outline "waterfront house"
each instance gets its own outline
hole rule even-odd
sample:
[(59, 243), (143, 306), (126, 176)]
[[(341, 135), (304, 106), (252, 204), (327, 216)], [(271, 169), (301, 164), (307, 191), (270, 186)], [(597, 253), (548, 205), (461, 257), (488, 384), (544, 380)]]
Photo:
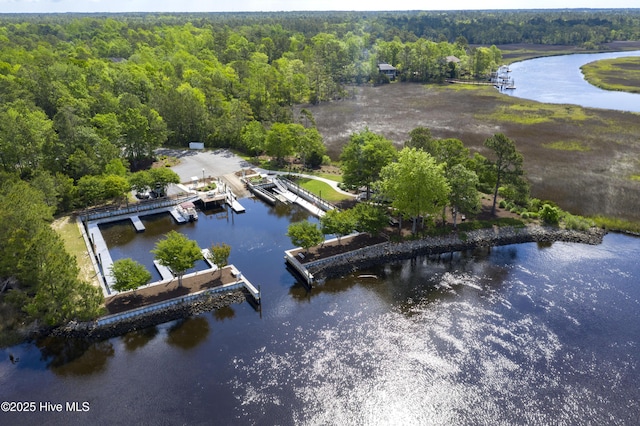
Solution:
[(390, 80), (395, 80), (395, 79), (397, 75), (397, 69), (391, 65), (386, 63), (379, 63), (378, 66), (379, 73), (386, 75), (389, 79)]

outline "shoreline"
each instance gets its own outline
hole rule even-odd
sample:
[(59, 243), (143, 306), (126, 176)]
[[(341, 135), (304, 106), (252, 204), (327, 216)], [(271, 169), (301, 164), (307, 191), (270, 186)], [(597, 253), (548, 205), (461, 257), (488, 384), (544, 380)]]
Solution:
[(47, 338), (65, 338), (80, 339), (88, 341), (100, 341), (124, 335), (130, 332), (158, 325), (172, 321), (186, 318), (247, 301), (248, 297), (244, 290), (234, 290), (223, 293), (204, 294), (200, 297), (174, 305), (128, 318), (124, 318), (114, 322), (102, 325), (97, 324), (100, 318), (93, 321), (79, 322), (72, 321), (64, 325), (51, 328), (40, 328), (31, 332), (25, 337), (25, 341)]
[[(600, 228), (591, 228), (585, 232), (537, 225), (528, 225), (524, 227), (496, 227), (401, 242), (384, 242), (298, 265), (314, 276), (313, 282), (322, 282), (328, 279), (336, 278), (383, 263), (386, 264), (423, 255), (433, 255), (506, 245), (534, 242), (550, 243), (555, 242), (568, 242), (595, 245), (600, 244), (607, 231)], [(146, 328), (172, 321), (197, 315), (237, 303), (242, 303), (249, 300), (244, 290), (236, 290), (218, 294), (205, 294), (195, 299), (132, 317), (101, 325), (97, 321), (71, 322), (54, 328), (44, 327), (33, 330), (25, 335), (25, 341), (47, 338), (69, 338), (93, 341), (100, 341), (123, 335), (129, 332)]]
[(470, 250), (478, 248), (535, 242), (549, 243), (558, 242), (569, 242), (596, 245), (602, 243), (603, 238), (607, 231), (600, 228), (591, 228), (586, 231), (567, 230), (560, 228), (536, 225), (528, 225), (524, 227), (496, 227), (443, 236), (400, 242), (386, 242), (299, 265), (313, 276), (313, 281), (321, 282), (327, 279), (336, 278), (373, 266), (412, 258), (416, 256), (440, 254)]

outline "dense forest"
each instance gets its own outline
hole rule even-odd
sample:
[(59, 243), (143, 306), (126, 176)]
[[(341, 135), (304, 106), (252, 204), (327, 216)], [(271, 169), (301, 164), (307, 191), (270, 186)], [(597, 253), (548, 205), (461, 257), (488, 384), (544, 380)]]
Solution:
[(109, 14), (0, 15), (0, 199), (3, 228), (0, 232), (0, 290), (11, 279), (11, 287), (22, 289), (10, 298), (34, 317), (54, 323), (95, 313), (97, 296), (74, 276), (77, 271), (48, 225), (53, 215), (122, 197), (134, 184), (131, 173), (148, 167), (158, 146), (187, 146), (190, 141), (202, 141), (208, 147), (230, 147), (253, 154), (264, 152), (278, 159), (295, 153), (313, 165), (323, 161), (325, 150), (310, 114), (294, 115), (293, 105), (330, 101), (347, 96), (349, 84), (385, 84), (389, 79), (378, 71), (378, 63), (388, 63), (397, 69), (400, 81), (440, 82), (447, 78), (484, 78), (503, 61), (496, 43), (568, 44), (591, 48), (610, 41), (640, 39), (640, 10), (574, 10), (570, 11), (222, 13), (212, 14)]

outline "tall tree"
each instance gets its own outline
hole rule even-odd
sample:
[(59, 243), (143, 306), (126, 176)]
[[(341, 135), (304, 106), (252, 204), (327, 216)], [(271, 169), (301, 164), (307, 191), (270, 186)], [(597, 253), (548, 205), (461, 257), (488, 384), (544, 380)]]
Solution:
[(310, 247), (320, 244), (323, 240), (323, 234), (316, 224), (305, 220), (304, 221), (293, 223), (289, 225), (287, 234), (290, 238), (293, 245), (302, 247), (307, 253)]
[(152, 188), (161, 196), (166, 195), (167, 187), (171, 184), (176, 184), (180, 183), (180, 179), (179, 175), (172, 170), (167, 168), (160, 167), (148, 170), (149, 178), (150, 183)]
[(343, 181), (345, 185), (357, 188), (365, 185), (368, 199), (370, 192), (372, 183), (377, 180), (383, 167), (390, 163), (395, 157), (397, 153), (391, 141), (378, 134), (373, 133), (368, 128), (360, 132), (351, 135), (350, 139), (343, 149), (340, 157), (343, 174)]
[(253, 120), (243, 126), (241, 133), (241, 140), (245, 150), (250, 153), (254, 154), (256, 157), (265, 150), (266, 131), (263, 126), (259, 121)]
[(336, 209), (333, 209), (326, 212), (326, 214), (320, 219), (321, 229), (322, 233), (326, 235), (329, 234), (333, 234), (337, 237), (339, 245), (342, 236), (346, 235), (354, 231), (356, 227), (356, 218), (352, 210), (346, 210), (340, 211)]
[(298, 124), (274, 123), (268, 132), (266, 138), (266, 153), (276, 158), (276, 161), (281, 164), (284, 159), (284, 157), (292, 154), (297, 140), (303, 136), (305, 132), (304, 126)]
[(492, 171), (495, 178), (495, 183), (492, 210), (492, 215), (495, 215), (499, 187), (504, 183), (514, 182), (523, 176), (523, 157), (516, 149), (514, 142), (502, 133), (499, 133), (485, 140), (484, 145), (493, 151), (494, 155), (494, 160), (488, 160), (488, 164)]
[(182, 286), (182, 277), (186, 271), (194, 266), (196, 261), (202, 258), (202, 253), (196, 242), (177, 232), (172, 230), (161, 240), (156, 243), (155, 248), (151, 251), (160, 264), (169, 268), (178, 278), (179, 286)]
[(391, 199), (391, 205), (402, 214), (412, 218), (413, 222), (412, 233), (417, 233), (417, 220), (419, 216), (433, 214), (446, 204), (450, 188), (445, 178), (442, 165), (437, 165), (432, 156), (425, 152), (412, 148), (405, 148), (399, 152), (398, 161), (389, 164), (382, 169), (380, 185), (382, 194)]
[(480, 206), (480, 198), (478, 190), (478, 177), (475, 172), (471, 171), (461, 164), (455, 164), (448, 174), (448, 180), (451, 190), (449, 197), (449, 203), (451, 207), (454, 227), (457, 228), (457, 213), (470, 214), (477, 213)]
[(209, 254), (209, 259), (217, 268), (220, 272), (221, 276), (221, 269), (226, 266), (227, 266), (229, 257), (231, 252), (231, 247), (224, 243), (221, 244), (216, 244), (212, 245)]
[(405, 147), (421, 149), (427, 151), (429, 150), (430, 145), (434, 139), (431, 132), (429, 128), (423, 127), (417, 127), (409, 132), (410, 139), (405, 142)]
[(115, 281), (113, 289), (119, 292), (125, 291), (134, 290), (148, 283), (152, 277), (151, 273), (140, 263), (129, 258), (125, 258), (114, 261), (110, 272)]

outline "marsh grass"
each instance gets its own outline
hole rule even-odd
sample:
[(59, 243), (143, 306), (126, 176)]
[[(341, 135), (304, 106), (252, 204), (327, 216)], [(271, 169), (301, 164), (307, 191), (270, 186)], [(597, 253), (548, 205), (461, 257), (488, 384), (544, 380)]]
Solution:
[(556, 142), (544, 143), (543, 146), (550, 149), (564, 151), (578, 151), (582, 152), (589, 151), (591, 147), (585, 146), (581, 141), (554, 141)]
[(608, 217), (602, 216), (597, 216), (592, 218), (596, 226), (600, 227), (605, 228), (612, 231), (617, 231), (630, 232), (636, 234), (640, 234), (640, 223), (617, 218)]
[(568, 105), (557, 105), (528, 102), (509, 105), (502, 105), (492, 112), (487, 114), (479, 114), (477, 118), (486, 118), (491, 120), (504, 122), (507, 121), (518, 124), (529, 125), (547, 123), (554, 121), (564, 121), (568, 120), (577, 121), (583, 121), (589, 118), (584, 109), (580, 107)]
[(640, 57), (623, 57), (621, 58), (609, 59), (591, 62), (581, 67), (586, 80), (591, 84), (606, 90), (631, 92), (632, 93), (640, 93)]
[[(531, 183), (531, 197), (556, 201), (562, 209), (578, 215), (619, 217), (640, 222), (640, 193), (637, 182), (628, 177), (634, 175), (640, 176), (640, 166), (630, 160), (640, 158), (640, 114), (585, 108), (568, 105), (549, 105), (503, 95), (492, 87), (463, 88), (466, 85), (437, 85), (429, 86), (407, 83), (375, 87), (356, 87), (354, 98), (305, 107), (312, 112), (332, 158), (336, 160), (352, 133), (367, 128), (392, 140), (400, 148), (409, 137), (408, 132), (419, 126), (428, 127), (436, 138), (459, 138), (472, 151), (487, 156), (492, 155), (483, 145), (484, 140), (496, 133), (503, 133), (515, 141), (517, 149), (523, 154), (526, 175)], [(516, 117), (522, 113), (530, 116), (526, 120)]]

